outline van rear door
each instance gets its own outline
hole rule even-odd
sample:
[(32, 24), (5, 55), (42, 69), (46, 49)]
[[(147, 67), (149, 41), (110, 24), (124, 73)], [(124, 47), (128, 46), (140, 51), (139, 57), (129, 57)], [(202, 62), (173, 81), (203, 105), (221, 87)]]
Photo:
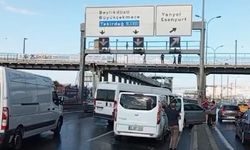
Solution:
[(111, 120), (114, 109), (115, 90), (103, 89), (97, 89), (96, 97), (95, 102), (95, 116), (98, 117)]
[(122, 132), (130, 132), (128, 133), (135, 132), (139, 132), (151, 134), (155, 134), (157, 130), (157, 114), (158, 110), (157, 103), (157, 96), (153, 95), (132, 94), (122, 93), (119, 100), (118, 104), (116, 120), (117, 125), (116, 127), (117, 131)]

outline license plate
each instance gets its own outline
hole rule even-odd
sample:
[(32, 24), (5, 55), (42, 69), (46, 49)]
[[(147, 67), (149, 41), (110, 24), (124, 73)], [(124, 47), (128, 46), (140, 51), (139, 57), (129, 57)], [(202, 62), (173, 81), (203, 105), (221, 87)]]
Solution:
[(128, 127), (128, 130), (141, 131), (143, 131), (143, 126), (131, 125)]

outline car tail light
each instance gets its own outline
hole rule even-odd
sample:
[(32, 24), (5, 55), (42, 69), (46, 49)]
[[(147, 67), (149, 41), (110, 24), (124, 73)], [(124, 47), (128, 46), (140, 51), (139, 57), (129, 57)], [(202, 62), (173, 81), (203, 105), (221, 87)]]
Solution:
[(162, 109), (160, 105), (159, 104), (157, 115), (157, 124), (160, 124), (161, 118), (161, 111)]
[(114, 101), (113, 111), (112, 116), (113, 114), (113, 120), (116, 121), (117, 119), (117, 101)]
[(222, 106), (221, 111), (221, 112), (223, 116), (225, 112), (225, 108), (223, 107)]
[(9, 116), (9, 112), (8, 107), (3, 107), (2, 113), (2, 117), (1, 130), (8, 130), (8, 126)]

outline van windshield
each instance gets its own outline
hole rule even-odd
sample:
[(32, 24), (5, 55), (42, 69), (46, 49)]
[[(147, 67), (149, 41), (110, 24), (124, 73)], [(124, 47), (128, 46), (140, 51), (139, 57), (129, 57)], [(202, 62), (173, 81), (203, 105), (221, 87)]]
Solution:
[(135, 94), (122, 94), (120, 98), (120, 104), (123, 108), (127, 109), (138, 110), (151, 110), (156, 107), (156, 102), (157, 104), (156, 97), (156, 96), (141, 95)]
[(97, 92), (96, 100), (102, 101), (106, 101), (113, 102), (115, 97), (115, 90), (110, 90), (102, 89), (98, 89)]

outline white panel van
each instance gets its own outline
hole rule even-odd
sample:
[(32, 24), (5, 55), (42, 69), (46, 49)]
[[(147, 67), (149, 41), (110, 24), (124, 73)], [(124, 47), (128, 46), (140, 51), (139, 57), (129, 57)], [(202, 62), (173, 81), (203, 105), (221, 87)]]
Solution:
[(50, 78), (41, 76), (4, 67), (0, 67), (0, 142), (1, 146), (10, 146), (14, 149), (20, 149), (22, 144), (22, 139), (38, 134), (42, 132), (50, 130), (54, 131), (55, 135), (59, 134), (60, 132), (63, 121), (61, 101), (58, 99), (57, 95), (54, 91), (53, 83)]
[(168, 134), (168, 123), (166, 114), (163, 108), (163, 105), (166, 104), (166, 96), (157, 94), (148, 94), (132, 93), (122, 92), (117, 102), (117, 107), (115, 112), (114, 129), (114, 134), (117, 139), (120, 136), (130, 136), (139, 137), (154, 138), (162, 140), (164, 136)]
[(94, 117), (99, 118), (106, 119), (111, 124), (113, 123), (114, 115), (114, 108), (115, 104), (119, 97), (120, 92), (132, 92), (149, 93), (160, 94), (167, 95), (165, 96), (171, 95), (171, 91), (165, 88), (153, 87), (149, 86), (137, 85), (121, 83), (116, 83), (112, 82), (106, 83), (107, 82), (103, 83), (99, 83), (97, 86), (96, 93), (95, 91), (94, 108)]

